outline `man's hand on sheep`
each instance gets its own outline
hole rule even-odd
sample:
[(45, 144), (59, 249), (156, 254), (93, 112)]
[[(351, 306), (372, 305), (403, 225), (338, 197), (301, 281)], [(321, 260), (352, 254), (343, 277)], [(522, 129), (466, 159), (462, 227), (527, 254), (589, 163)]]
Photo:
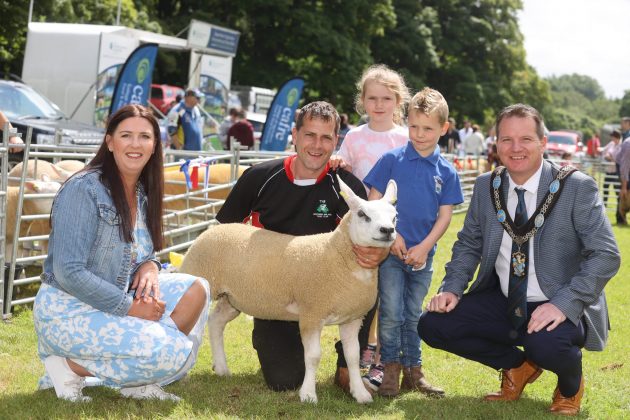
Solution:
[(143, 298), (145, 302), (149, 302), (152, 297), (160, 298), (159, 290), (158, 273), (157, 265), (152, 261), (147, 261), (141, 265), (134, 275), (133, 281), (130, 290), (136, 290), (135, 297), (136, 300)]
[(130, 308), (127, 315), (144, 319), (152, 321), (156, 321), (160, 320), (165, 311), (165, 301), (155, 299), (151, 297), (147, 302), (145, 299), (139, 300), (134, 299)]
[(431, 298), (429, 302), (426, 307), (426, 311), (433, 312), (443, 313), (452, 311), (457, 305), (459, 301), (458, 296), (451, 292), (441, 292)]
[(389, 252), (388, 248), (366, 247), (357, 245), (353, 245), (353, 251), (356, 256), (356, 260), (359, 265), (364, 268), (371, 269), (377, 268), (380, 264), (380, 263), (386, 259)]

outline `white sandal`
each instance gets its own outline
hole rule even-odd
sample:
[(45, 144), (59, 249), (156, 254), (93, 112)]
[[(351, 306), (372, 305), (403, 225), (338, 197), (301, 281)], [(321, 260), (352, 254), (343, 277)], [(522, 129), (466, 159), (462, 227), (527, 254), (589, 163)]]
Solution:
[(177, 402), (181, 400), (181, 398), (173, 394), (166, 392), (157, 384), (151, 384), (135, 387), (127, 387), (120, 390), (121, 394), (125, 397), (137, 399), (149, 399), (168, 400), (172, 401)]
[(84, 378), (73, 372), (69, 366), (65, 357), (52, 355), (47, 357), (44, 361), (46, 371), (53, 384), (57, 397), (63, 399), (74, 402), (86, 402), (91, 400), (91, 398), (82, 394), (82, 390), (84, 386)]

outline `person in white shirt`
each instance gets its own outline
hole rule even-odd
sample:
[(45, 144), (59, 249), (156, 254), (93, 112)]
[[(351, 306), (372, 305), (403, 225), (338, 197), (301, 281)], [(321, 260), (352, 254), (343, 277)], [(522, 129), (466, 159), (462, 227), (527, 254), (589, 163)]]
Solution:
[(470, 135), (471, 135), (473, 131), (472, 126), (470, 121), (466, 120), (464, 120), (463, 125), (463, 129), (462, 127), (459, 131), (459, 135), (460, 141), (461, 142), (463, 143), (466, 138)]
[(618, 152), (619, 154), (621, 143), (621, 134), (618, 130), (614, 130), (611, 134), (611, 140), (601, 152), (602, 162), (605, 166), (605, 175), (602, 190), (604, 206), (606, 207), (609, 195), (609, 187), (612, 187), (618, 198), (619, 196), (619, 188), (616, 184), (620, 183), (619, 175), (615, 163)]
[(462, 140), (462, 146), (463, 150), (466, 155), (470, 155), (479, 156), (483, 153), (485, 145), (484, 139), (482, 134), (479, 130), (479, 126), (475, 123), (472, 127), (472, 132), (469, 136)]

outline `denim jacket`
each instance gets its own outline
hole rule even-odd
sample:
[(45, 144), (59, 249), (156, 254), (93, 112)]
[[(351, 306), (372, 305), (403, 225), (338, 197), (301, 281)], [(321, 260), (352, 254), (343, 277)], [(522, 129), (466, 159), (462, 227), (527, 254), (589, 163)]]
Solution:
[[(121, 316), (126, 315), (132, 303), (132, 296), (128, 294), (129, 278), (142, 263), (150, 260), (160, 264), (153, 254), (133, 267), (131, 258), (132, 246), (121, 238), (119, 228), (120, 219), (118, 215), (109, 190), (100, 180), (101, 170), (95, 169), (77, 175), (68, 180), (59, 191), (52, 208), (52, 228), (49, 241), (49, 250), (41, 278), (42, 282), (62, 290), (101, 311)], [(142, 186), (139, 191), (143, 214), (146, 214), (147, 198)]]

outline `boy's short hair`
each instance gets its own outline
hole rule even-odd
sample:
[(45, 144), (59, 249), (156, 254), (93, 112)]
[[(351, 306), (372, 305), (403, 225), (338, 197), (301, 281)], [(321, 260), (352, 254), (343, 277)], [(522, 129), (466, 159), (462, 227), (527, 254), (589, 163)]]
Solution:
[(622, 136), (620, 132), (621, 131), (615, 130), (613, 130), (611, 134), (611, 137), (614, 137), (620, 139), (622, 138)]
[(419, 92), (415, 94), (411, 100), (409, 107), (409, 112), (415, 111), (416, 112), (420, 112), (428, 116), (434, 114), (436, 114), (441, 125), (443, 125), (448, 121), (449, 113), (449, 108), (447, 102), (441, 93), (433, 88), (426, 87)]
[(340, 122), (340, 118), (338, 113), (334, 106), (327, 102), (323, 101), (315, 101), (317, 102), (312, 102), (302, 107), (297, 114), (297, 117), (295, 122), (296, 126), (296, 130), (300, 130), (304, 123), (304, 118), (313, 119), (320, 119), (326, 122), (334, 121), (335, 125), (335, 134), (339, 133)]

